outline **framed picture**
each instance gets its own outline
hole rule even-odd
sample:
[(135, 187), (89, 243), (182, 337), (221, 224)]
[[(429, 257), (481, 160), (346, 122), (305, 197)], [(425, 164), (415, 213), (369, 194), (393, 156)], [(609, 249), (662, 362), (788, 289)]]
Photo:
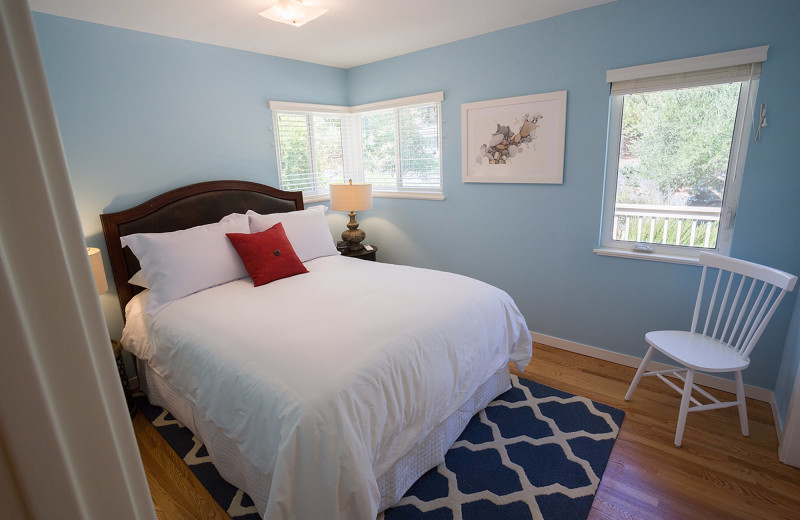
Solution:
[(563, 171), (567, 91), (554, 92), (462, 104), (462, 182), (499, 183), (542, 183), (563, 184)]

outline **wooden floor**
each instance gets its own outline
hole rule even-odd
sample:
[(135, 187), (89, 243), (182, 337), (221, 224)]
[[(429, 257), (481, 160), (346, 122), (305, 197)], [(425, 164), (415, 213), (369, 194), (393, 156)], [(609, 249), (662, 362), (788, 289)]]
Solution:
[[(764, 402), (747, 400), (750, 437), (742, 437), (736, 407), (689, 414), (681, 448), (676, 448), (673, 443), (680, 399), (679, 395), (655, 377), (644, 378), (629, 403), (623, 398), (636, 369), (534, 344), (534, 360), (525, 371), (525, 376), (538, 382), (622, 409), (626, 415), (595, 499), (589, 519), (660, 519), (800, 519), (800, 469), (779, 463), (777, 438), (770, 406)], [(712, 395), (732, 399), (730, 394), (709, 390)]]
[[(736, 408), (689, 414), (681, 449), (674, 447), (673, 443), (680, 396), (655, 378), (644, 378), (631, 401), (626, 403), (623, 398), (635, 369), (535, 344), (533, 361), (521, 376), (625, 410), (626, 415), (589, 516), (590, 520), (626, 519), (686, 520), (691, 519), (800, 519), (800, 470), (780, 463), (777, 456), (778, 445), (770, 406), (764, 402), (748, 400), (750, 438), (741, 436)], [(134, 427), (158, 517), (162, 520), (228, 518), (140, 412), (134, 419)], [(715, 396), (729, 398), (727, 393), (711, 390)]]
[(229, 520), (229, 516), (214, 500), (180, 457), (176, 454), (141, 411), (133, 417), (133, 426), (157, 516), (161, 520), (193, 519), (202, 520), (222, 519)]

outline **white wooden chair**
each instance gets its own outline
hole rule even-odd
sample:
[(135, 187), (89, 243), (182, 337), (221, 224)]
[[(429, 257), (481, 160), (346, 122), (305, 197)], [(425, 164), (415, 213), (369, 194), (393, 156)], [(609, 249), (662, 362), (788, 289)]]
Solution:
[[(744, 388), (741, 371), (748, 367), (752, 350), (785, 294), (793, 290), (797, 277), (774, 269), (749, 262), (706, 252), (700, 254), (700, 262), (703, 268), (690, 331), (656, 331), (647, 333), (645, 337), (650, 346), (625, 396), (627, 402), (643, 376), (656, 376), (682, 395), (674, 444), (680, 447), (688, 412), (738, 406), (742, 435), (749, 436)], [(710, 372), (734, 372), (736, 387), (736, 401), (722, 402), (694, 384), (695, 371)], [(685, 367), (649, 372), (644, 371), (656, 349)], [(712, 402), (704, 405), (692, 396), (693, 389)], [(682, 389), (666, 376), (674, 377), (684, 382)], [(705, 315), (704, 323), (700, 323), (700, 315)], [(720, 289), (724, 285), (724, 293), (720, 296)], [(718, 273), (714, 282), (714, 270)]]

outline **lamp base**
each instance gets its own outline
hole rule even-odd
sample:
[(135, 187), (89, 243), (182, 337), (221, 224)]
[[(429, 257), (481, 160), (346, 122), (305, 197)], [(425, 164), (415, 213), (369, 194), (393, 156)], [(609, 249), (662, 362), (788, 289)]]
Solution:
[(352, 211), (349, 214), (350, 220), (348, 224), (347, 223), (348, 230), (344, 231), (341, 236), (343, 240), (347, 242), (349, 250), (356, 251), (364, 248), (361, 242), (366, 238), (366, 233), (362, 230), (358, 229), (359, 224), (355, 219), (356, 213)]

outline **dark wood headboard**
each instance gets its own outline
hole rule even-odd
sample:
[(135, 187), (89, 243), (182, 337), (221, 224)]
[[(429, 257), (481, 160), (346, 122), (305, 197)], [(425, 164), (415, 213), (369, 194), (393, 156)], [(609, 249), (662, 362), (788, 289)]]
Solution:
[(175, 231), (217, 222), (227, 215), (233, 213), (243, 213), (251, 209), (257, 213), (264, 214), (303, 210), (302, 192), (287, 192), (269, 186), (247, 181), (210, 181), (186, 186), (169, 191), (127, 210), (100, 215), (104, 234), (117, 292), (123, 314), (127, 303), (141, 288), (130, 285), (128, 281), (140, 268), (138, 260), (128, 248), (122, 248), (120, 237), (136, 233), (155, 233)]

